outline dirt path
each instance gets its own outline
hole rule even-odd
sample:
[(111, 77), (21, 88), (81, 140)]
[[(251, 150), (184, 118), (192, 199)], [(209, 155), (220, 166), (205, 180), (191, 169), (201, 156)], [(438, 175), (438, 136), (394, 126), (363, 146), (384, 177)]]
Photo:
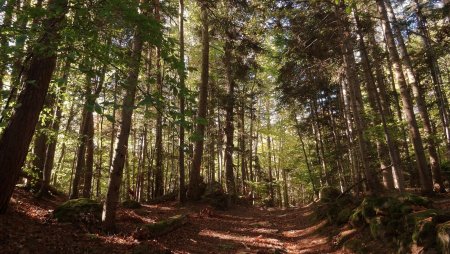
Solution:
[[(12, 208), (6, 215), (0, 216), (0, 253), (62, 253), (66, 254), (73, 253), (221, 253), (274, 253), (346, 253), (340, 250), (334, 250), (330, 238), (329, 228), (325, 228), (325, 223), (313, 220), (312, 209), (307, 207), (284, 210), (275, 209), (271, 210), (248, 207), (237, 207), (228, 211), (214, 211), (207, 206), (198, 204), (185, 207), (179, 207), (175, 204), (153, 205), (146, 205), (138, 210), (120, 210), (118, 217), (118, 224), (119, 234), (110, 236), (104, 235), (97, 226), (63, 224), (48, 219), (51, 211), (61, 200), (52, 201), (44, 200), (35, 201), (27, 192), (15, 192)], [(134, 239), (131, 235), (138, 225), (157, 221), (180, 213), (189, 214), (189, 223), (167, 235), (151, 240), (140, 242)]]
[[(215, 212), (209, 216), (200, 216), (192, 218), (190, 226), (185, 227), (172, 234), (158, 239), (162, 243), (172, 247), (173, 251), (181, 253), (292, 253), (344, 253), (341, 251), (334, 251), (330, 240), (324, 231), (325, 222), (314, 222), (311, 208), (306, 207), (300, 209), (278, 210), (266, 210), (254, 208), (245, 208), (239, 207), (231, 211), (223, 212)], [(193, 238), (182, 236), (196, 236)], [(174, 239), (178, 239), (175, 244)]]

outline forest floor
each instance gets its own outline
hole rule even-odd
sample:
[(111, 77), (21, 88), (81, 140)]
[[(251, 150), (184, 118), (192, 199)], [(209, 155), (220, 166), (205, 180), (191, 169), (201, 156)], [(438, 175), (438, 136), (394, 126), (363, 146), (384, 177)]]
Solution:
[[(6, 215), (0, 215), (0, 253), (34, 253), (137, 253), (259, 253), (348, 253), (343, 250), (335, 248), (332, 242), (334, 231), (339, 230), (330, 228), (325, 221), (314, 220), (313, 210), (311, 206), (281, 210), (239, 206), (227, 211), (215, 211), (205, 204), (194, 204), (181, 207), (174, 202), (157, 205), (145, 205), (138, 210), (120, 209), (117, 217), (118, 235), (106, 235), (96, 226), (82, 224), (60, 223), (50, 218), (51, 212), (58, 205), (65, 201), (65, 197), (55, 197), (51, 199), (36, 199), (29, 193), (19, 189), (14, 192), (9, 210)], [(138, 241), (132, 237), (133, 233), (138, 225), (158, 221), (178, 214), (188, 214), (188, 223), (173, 232), (152, 240)]]

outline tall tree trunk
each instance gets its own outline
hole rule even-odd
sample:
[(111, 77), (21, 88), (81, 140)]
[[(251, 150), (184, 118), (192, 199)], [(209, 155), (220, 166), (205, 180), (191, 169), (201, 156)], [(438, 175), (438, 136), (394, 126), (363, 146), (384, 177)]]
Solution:
[(226, 185), (228, 194), (233, 197), (237, 195), (236, 190), (234, 172), (233, 154), (234, 146), (234, 142), (233, 138), (234, 134), (234, 111), (235, 97), (234, 93), (235, 87), (235, 83), (233, 70), (231, 65), (232, 59), (232, 49), (231, 38), (228, 37), (225, 42), (224, 51), (224, 57), (223, 59), (226, 71), (226, 75), (228, 86), (226, 105), (225, 134), (226, 138), (225, 157)]
[(296, 115), (294, 115), (295, 125), (295, 126), (297, 133), (301, 146), (303, 155), (305, 159), (305, 163), (308, 171), (308, 176), (309, 176), (312, 187), (315, 197), (319, 198), (318, 197), (319, 195), (319, 191), (317, 188), (315, 184), (314, 177), (313, 177), (311, 165), (309, 161), (307, 152), (306, 151), (305, 144), (302, 137), (302, 133), (300, 128), (300, 124), (298, 120)]
[(414, 148), (421, 186), (422, 191), (427, 194), (431, 194), (433, 189), (430, 173), (427, 165), (422, 140), (414, 113), (412, 100), (406, 81), (400, 61), (400, 58), (396, 46), (393, 34), (389, 22), (387, 11), (383, 0), (376, 0), (378, 8), (378, 11), (381, 17), (382, 25), (389, 53), (392, 63), (396, 80), (400, 89), (400, 93), (403, 105), (403, 111), (409, 127), (410, 135)]
[(86, 150), (84, 180), (83, 191), (82, 196), (85, 198), (91, 198), (92, 183), (94, 163), (94, 129), (93, 112), (87, 112), (86, 125), (87, 130), (86, 137)]
[[(7, 64), (9, 64), (9, 60), (10, 60), (8, 56), (7, 50), (9, 47), (8, 39), (9, 39), (6, 35), (6, 33), (2, 33), (0, 36), (0, 60), (1, 58), (0, 65), (0, 107), (2, 104), (2, 93), (4, 86), (4, 77), (6, 76)], [(9, 0), (9, 2), (8, 0), (4, 9), (3, 24), (0, 26), (3, 31), (10, 29), (12, 23), (12, 19), (15, 1)]]
[(87, 119), (88, 117), (87, 102), (87, 98), (82, 113), (82, 117), (80, 125), (79, 136), (79, 144), (77, 149), (76, 158), (76, 165), (74, 175), (72, 182), (72, 186), (70, 194), (68, 199), (77, 199), (79, 196), (79, 186), (85, 165), (86, 140), (88, 129)]
[[(405, 186), (403, 173), (404, 169), (404, 164), (402, 164), (400, 152), (399, 148), (401, 144), (392, 134), (396, 131), (399, 132), (404, 133), (403, 129), (400, 129), (395, 125), (393, 112), (390, 107), (390, 103), (385, 82), (385, 77), (381, 65), (382, 62), (381, 51), (376, 42), (375, 37), (375, 32), (372, 27), (368, 34), (369, 44), (372, 48), (372, 55), (373, 59), (371, 63), (368, 56), (367, 47), (363, 47), (367, 56), (369, 67), (373, 67), (375, 71), (375, 87), (374, 91), (376, 96), (377, 103), (379, 106), (381, 114), (381, 119), (383, 123), (383, 128), (385, 135), (385, 139), (388, 146), (390, 156), (393, 169), (393, 173), (394, 180), (397, 184), (400, 191), (404, 191)], [(394, 127), (389, 128), (390, 124)], [(398, 102), (398, 98), (396, 98), (396, 103)], [(401, 118), (401, 110), (399, 115)], [(395, 95), (396, 91), (394, 91)]]
[(247, 182), (248, 178), (247, 163), (246, 141), (245, 130), (245, 91), (244, 89), (241, 102), (240, 113), (240, 144), (241, 161), (242, 187), (242, 193), (247, 196)]
[(57, 56), (56, 51), (60, 42), (59, 31), (64, 20), (67, 9), (67, 0), (50, 0), (47, 6), (48, 11), (52, 14), (43, 22), (43, 33), (38, 43), (33, 50), (30, 56), (27, 69), (24, 73), (23, 82), (24, 88), (18, 99), (18, 105), (3, 132), (3, 134), (0, 139), (0, 183), (0, 214), (6, 212), (10, 198), (24, 162), (37, 123), (39, 118), (39, 114), (42, 109), (49, 86), (52, 75), (56, 65)]
[(180, 87), (181, 91), (179, 94), (180, 114), (181, 114), (182, 121), (179, 127), (179, 158), (178, 162), (179, 172), (179, 199), (182, 204), (186, 201), (185, 173), (185, 152), (184, 154), (185, 146), (185, 132), (184, 128), (185, 120), (185, 96), (186, 92), (185, 81), (185, 62), (184, 58), (185, 54), (184, 35), (184, 0), (179, 0), (179, 30), (180, 52), (180, 59), (182, 62), (182, 67), (179, 72), (180, 83)]
[(358, 76), (356, 72), (356, 65), (353, 52), (353, 46), (347, 18), (343, 9), (343, 2), (341, 1), (342, 5), (340, 9), (341, 24), (343, 36), (341, 48), (342, 50), (344, 67), (349, 88), (351, 110), (352, 110), (357, 138), (359, 153), (361, 159), (362, 167), (365, 176), (367, 180), (367, 186), (370, 193), (377, 194), (383, 191), (375, 171), (369, 164), (370, 158), (368, 148), (368, 142), (365, 136), (365, 126), (363, 122), (364, 108), (361, 99), (360, 100), (361, 94)]
[[(419, 0), (414, 0), (415, 9), (418, 19), (418, 24), (421, 35), (420, 37), (424, 46), (426, 54), (426, 61), (432, 77), (434, 94), (436, 96), (439, 112), (441, 123), (444, 130), (444, 135), (446, 143), (446, 156), (449, 161), (450, 159), (450, 112), (448, 100), (443, 90), (443, 83), (439, 66), (436, 55), (434, 51), (427, 26), (427, 21), (425, 17), (422, 12), (422, 7), (419, 2)], [(443, 182), (440, 175), (440, 169), (437, 167), (433, 168), (433, 164), (432, 167), (434, 181), (440, 184)], [(441, 189), (444, 187), (441, 184)]]
[(50, 138), (47, 150), (44, 169), (43, 174), (43, 179), (38, 196), (44, 196), (48, 194), (48, 190), (51, 178), (51, 173), (53, 168), (57, 142), (61, 119), (62, 117), (62, 105), (61, 96), (65, 93), (67, 86), (67, 81), (70, 67), (70, 63), (69, 59), (67, 59), (63, 70), (63, 74), (62, 78), (64, 83), (59, 92), (59, 97), (54, 118), (52, 125), (52, 131), (56, 134)]
[[(202, 55), (201, 78), (201, 82), (199, 90), (199, 98), (197, 119), (206, 119), (207, 109), (207, 101), (209, 77), (209, 33), (208, 16), (206, 3), (202, 3), (201, 6), (202, 34)], [(200, 191), (201, 180), (200, 173), (201, 166), (204, 147), (205, 124), (201, 123), (198, 123), (195, 132), (198, 138), (195, 143), (194, 155), (191, 168), (188, 194), (189, 199), (194, 200), (198, 200), (201, 194)]]
[[(159, 105), (157, 105), (156, 128), (156, 136), (155, 141), (156, 151), (155, 184), (155, 190), (154, 197), (159, 197), (164, 194), (163, 155), (163, 145), (162, 141), (163, 135), (162, 112), (163, 108)], [(156, 72), (157, 94), (163, 99), (163, 91), (161, 63), (161, 51), (160, 47), (157, 47), (156, 52)], [(159, 0), (154, 0), (155, 17), (158, 22), (161, 22), (160, 13), (160, 5)]]
[(141, 56), (143, 45), (143, 41), (141, 33), (137, 27), (134, 36), (134, 37), (130, 62), (127, 79), (126, 80), (127, 87), (123, 103), (120, 131), (114, 159), (110, 174), (107, 194), (103, 209), (102, 219), (104, 230), (111, 232), (115, 230), (115, 221), (116, 211), (119, 199), (120, 189), (122, 180), (122, 176), (128, 145), (128, 139), (130, 134), (133, 110), (135, 102), (135, 96), (137, 87)]
[[(390, 113), (385, 105), (384, 108), (380, 97), (372, 70), (372, 63), (370, 62), (366, 46), (364, 40), (364, 36), (362, 32), (359, 18), (355, 11), (355, 18), (357, 26), (357, 32), (359, 36), (359, 41), (362, 63), (366, 80), (366, 88), (368, 95), (370, 105), (373, 111), (377, 113), (375, 116), (375, 124), (377, 125), (382, 124), (385, 138), (385, 141), (377, 140), (377, 148), (381, 169), (387, 168), (386, 152), (388, 152), (393, 171), (386, 170), (382, 171), (384, 186), (389, 190), (394, 190), (394, 183), (393, 172), (395, 173), (396, 178), (400, 191), (404, 190), (402, 171), (400, 167), (400, 159), (393, 143), (392, 137), (388, 127), (386, 118), (389, 117)], [(384, 86), (384, 84), (379, 84), (379, 87)], [(383, 82), (382, 80), (378, 80), (379, 82)], [(380, 88), (381, 91), (384, 88)]]
[(398, 26), (396, 17), (390, 0), (385, 0), (388, 15), (392, 22), (392, 26), (393, 33), (397, 40), (399, 52), (402, 62), (408, 78), (409, 83), (412, 88), (413, 92), (420, 115), (422, 119), (426, 136), (425, 140), (427, 143), (427, 147), (429, 155), (430, 166), (434, 183), (439, 185), (441, 191), (445, 191), (442, 180), (439, 160), (435, 142), (434, 139), (435, 134), (432, 127), (425, 99), (425, 93), (424, 89), (414, 72), (410, 58), (403, 38), (399, 27)]

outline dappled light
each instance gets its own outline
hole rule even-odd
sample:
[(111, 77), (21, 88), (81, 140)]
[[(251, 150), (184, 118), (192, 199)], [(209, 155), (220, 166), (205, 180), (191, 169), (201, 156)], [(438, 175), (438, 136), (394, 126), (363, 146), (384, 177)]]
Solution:
[(450, 254), (450, 0), (47, 0), (1, 0), (0, 5), (0, 254), (60, 253), (65, 254), (192, 254), (245, 254), (352, 253)]

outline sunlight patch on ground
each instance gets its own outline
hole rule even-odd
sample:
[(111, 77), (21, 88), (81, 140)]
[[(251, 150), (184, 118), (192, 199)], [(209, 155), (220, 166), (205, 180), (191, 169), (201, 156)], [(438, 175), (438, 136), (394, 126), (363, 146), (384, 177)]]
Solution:
[(282, 247), (283, 244), (277, 239), (272, 238), (268, 238), (261, 235), (256, 237), (252, 237), (240, 235), (236, 235), (229, 233), (220, 232), (211, 230), (203, 230), (199, 232), (199, 235), (203, 236), (212, 237), (224, 240), (229, 240), (239, 242), (245, 244), (251, 245), (251, 246), (267, 248)]
[(224, 218), (232, 220), (254, 220), (254, 218), (252, 217), (235, 216), (233, 215), (221, 214), (220, 217), (223, 218)]
[(293, 238), (301, 237), (313, 233), (320, 228), (326, 225), (326, 221), (324, 220), (318, 224), (307, 228), (305, 229), (295, 230), (283, 231), (282, 234), (284, 237)]
[(327, 246), (328, 242), (328, 241), (327, 237), (316, 237), (312, 239), (310, 238), (303, 239), (287, 247), (288, 253), (320, 253), (320, 248)]

